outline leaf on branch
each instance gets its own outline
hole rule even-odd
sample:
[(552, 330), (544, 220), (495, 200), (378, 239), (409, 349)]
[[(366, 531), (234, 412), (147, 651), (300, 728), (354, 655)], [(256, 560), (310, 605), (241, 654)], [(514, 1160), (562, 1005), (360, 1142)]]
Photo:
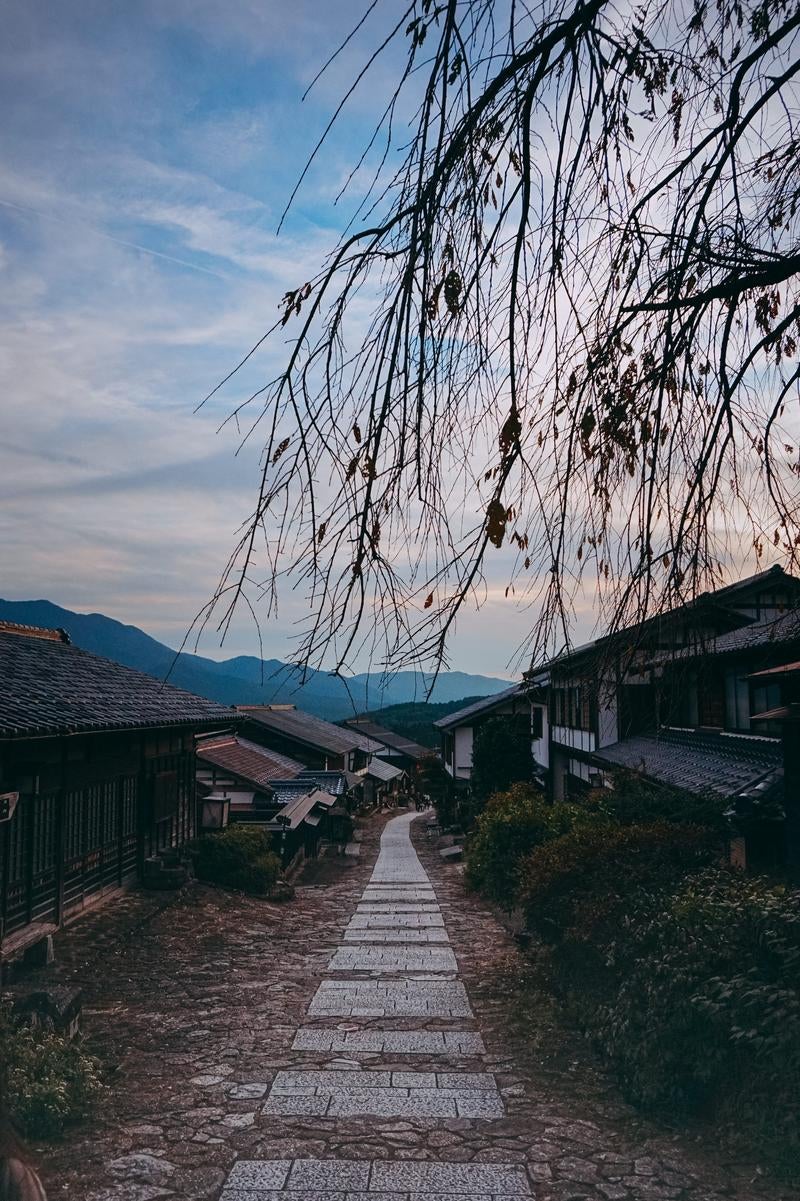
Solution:
[(433, 605), (434, 595), (432, 591), (425, 599), (423, 608), (427, 610)]
[(448, 84), (453, 85), (460, 75), (463, 63), (463, 57), (460, 51), (453, 58), (449, 74), (448, 75)]
[(498, 549), (502, 547), (508, 518), (507, 511), (502, 502), (495, 498), (490, 503), (486, 510), (487, 524), (487, 535), (491, 543)]
[(451, 314), (457, 315), (460, 309), (460, 297), (463, 285), (463, 281), (457, 270), (453, 269), (447, 275), (444, 282), (444, 291), (445, 301)]

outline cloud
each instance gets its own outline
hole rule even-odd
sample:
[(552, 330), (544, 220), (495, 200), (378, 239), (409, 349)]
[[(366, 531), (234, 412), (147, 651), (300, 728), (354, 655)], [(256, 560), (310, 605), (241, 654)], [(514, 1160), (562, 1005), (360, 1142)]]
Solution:
[[(331, 155), (312, 175), (284, 235), (274, 232), (288, 192), (368, 34), (356, 42), (302, 109), (298, 96), (333, 46), (362, 13), (352, 2), (233, 0), (151, 0), (136, 6), (109, 6), (100, 0), (9, 0), (0, 50), (0, 100), (4, 113), (4, 158), (0, 168), (0, 381), (5, 435), (0, 450), (0, 528), (5, 596), (44, 597), (80, 610), (102, 610), (176, 644), (210, 594), (253, 502), (259, 473), (257, 439), (238, 453), (241, 435), (233, 424), (219, 428), (231, 405), (275, 372), (283, 350), (280, 343), (257, 356), (225, 392), (196, 414), (194, 406), (276, 319), (281, 294), (312, 276), (344, 220), (331, 205), (348, 162), (356, 160), (377, 99), (369, 90), (334, 139)], [(453, 662), (468, 669), (499, 673), (529, 624), (492, 593), (487, 610), (498, 636), (476, 640), (476, 615), (466, 613), (457, 631)], [(308, 614), (303, 592), (290, 592), (264, 631), (266, 654), (286, 658), (297, 622)], [(225, 653), (252, 652), (256, 642), (248, 618), (236, 621)]]

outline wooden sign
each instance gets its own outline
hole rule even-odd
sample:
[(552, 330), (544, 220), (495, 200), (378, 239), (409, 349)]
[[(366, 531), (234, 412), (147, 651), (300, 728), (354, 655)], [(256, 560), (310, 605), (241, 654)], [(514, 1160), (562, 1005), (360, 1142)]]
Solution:
[(10, 821), (14, 814), (19, 798), (19, 792), (9, 792), (0, 794), (0, 822)]

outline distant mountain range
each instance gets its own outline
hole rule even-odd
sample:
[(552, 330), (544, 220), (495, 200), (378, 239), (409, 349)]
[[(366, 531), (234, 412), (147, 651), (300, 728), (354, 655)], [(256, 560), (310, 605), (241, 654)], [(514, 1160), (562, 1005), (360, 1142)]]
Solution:
[[(126, 625), (100, 614), (78, 614), (47, 601), (0, 601), (0, 619), (30, 625), (65, 629), (75, 645), (170, 682), (174, 685), (225, 704), (292, 703), (318, 716), (337, 721), (355, 713), (425, 699), (425, 680), (422, 674), (410, 671), (399, 672), (383, 682), (379, 673), (365, 673), (342, 680), (321, 671), (309, 671), (303, 684), (297, 669), (277, 660), (262, 660), (252, 656), (239, 656), (221, 661), (187, 653), (179, 654), (134, 626)], [(458, 672), (443, 672), (438, 676), (430, 700), (441, 703), (493, 694), (510, 686), (508, 680)]]

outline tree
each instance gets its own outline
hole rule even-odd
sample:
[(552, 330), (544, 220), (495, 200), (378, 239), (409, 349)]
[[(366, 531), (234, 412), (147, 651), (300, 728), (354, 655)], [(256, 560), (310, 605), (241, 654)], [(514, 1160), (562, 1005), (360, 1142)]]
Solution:
[(515, 783), (528, 782), (532, 779), (534, 764), (531, 748), (531, 738), (528, 720), (524, 715), (502, 715), (489, 718), (476, 728), (473, 741), (471, 782), (473, 795), (483, 803), (492, 793), (505, 792)]
[(454, 789), (452, 780), (438, 755), (432, 751), (419, 759), (416, 766), (416, 784), (419, 789), (433, 804), (436, 809), (441, 827), (452, 824), (455, 812), (453, 796)]
[[(307, 587), (311, 616), (296, 653), (304, 665), (331, 656), (343, 668), (377, 630), (389, 664), (441, 665), (454, 623), (467, 602), (481, 599), (488, 557), (502, 547), (514, 550), (507, 587), (539, 610), (530, 650), (536, 653), (567, 643), (574, 599), (591, 586), (596, 611), (609, 631), (686, 600), (718, 580), (737, 554), (798, 558), (798, 343), (800, 339), (800, 136), (797, 129), (800, 13), (796, 0), (644, 0), (633, 9), (603, 0), (414, 0), (391, 28), (353, 86), (405, 38), (405, 66), (361, 164), (375, 165), (375, 181), (352, 224), (315, 275), (286, 294), (279, 319), (263, 340), (291, 336), (284, 368), (235, 409), (267, 432), (261, 493), (215, 595), (223, 626), (252, 583), (270, 613), (281, 577)], [(394, 132), (399, 111), (417, 104), (411, 134)]]

